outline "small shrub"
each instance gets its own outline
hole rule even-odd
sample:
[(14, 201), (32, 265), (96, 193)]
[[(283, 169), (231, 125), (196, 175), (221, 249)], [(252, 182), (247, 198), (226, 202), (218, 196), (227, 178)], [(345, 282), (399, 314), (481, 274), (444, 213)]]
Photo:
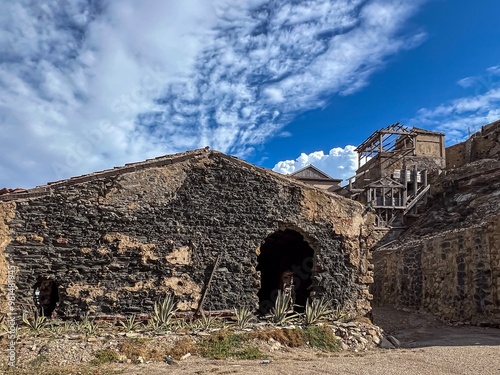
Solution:
[(103, 350), (99, 350), (95, 353), (95, 357), (91, 362), (92, 364), (97, 365), (115, 362), (117, 361), (119, 357), (118, 353), (114, 350), (110, 349), (101, 349)]
[(290, 347), (299, 347), (305, 344), (303, 332), (301, 329), (293, 328), (295, 329), (270, 329), (259, 331), (250, 332), (249, 335), (250, 338), (266, 341), (272, 339), (277, 341), (281, 344)]
[(39, 367), (45, 364), (49, 361), (46, 355), (39, 355), (38, 356), (29, 362), (29, 366), (34, 367)]
[(265, 357), (258, 347), (252, 346), (250, 346), (233, 352), (231, 356), (233, 358), (244, 360), (261, 359)]
[(167, 354), (171, 356), (173, 358), (177, 360), (178, 360), (183, 356), (188, 353), (195, 354), (197, 351), (196, 347), (192, 340), (188, 337), (183, 337), (177, 341), (176, 342), (173, 347), (168, 350)]
[(316, 348), (327, 351), (338, 351), (340, 348), (340, 340), (335, 336), (331, 327), (327, 326), (309, 326), (304, 329), (304, 337), (310, 346)]
[(216, 334), (209, 337), (202, 341), (199, 345), (199, 353), (204, 357), (215, 359), (224, 359), (228, 358), (243, 359), (255, 359), (262, 358), (263, 355), (257, 347), (245, 346), (245, 342), (248, 338), (243, 335), (235, 334), (227, 331), (221, 331)]
[(125, 340), (122, 344), (120, 348), (120, 352), (128, 358), (135, 360), (139, 357), (146, 358), (150, 357), (147, 348), (147, 344), (149, 340), (146, 339), (136, 338)]

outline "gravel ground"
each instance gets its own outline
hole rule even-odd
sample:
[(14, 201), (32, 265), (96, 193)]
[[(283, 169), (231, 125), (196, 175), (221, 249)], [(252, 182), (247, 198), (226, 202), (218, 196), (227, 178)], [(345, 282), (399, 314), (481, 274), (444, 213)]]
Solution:
[(259, 361), (212, 361), (195, 358), (190, 358), (175, 365), (159, 364), (151, 364), (139, 366), (121, 366), (125, 375), (193, 374), (306, 374), (321, 374), (392, 375), (420, 374), (427, 375), (460, 374), (489, 375), (500, 375), (500, 348), (493, 346), (476, 346), (452, 347), (440, 346), (414, 349), (375, 350), (356, 355), (320, 356), (315, 353), (302, 350), (295, 350), (277, 357), (268, 364), (263, 364)]
[(316, 374), (397, 375), (443, 375), (447, 374), (474, 375), (500, 375), (500, 329), (445, 324), (430, 314), (406, 312), (388, 308), (375, 308), (374, 313), (375, 323), (400, 340), (402, 345), (402, 349), (379, 349), (357, 353), (347, 353), (326, 355), (312, 350), (300, 349), (274, 354), (269, 364), (264, 364), (259, 361), (215, 361), (191, 357), (174, 365), (160, 364), (152, 364), (133, 366), (124, 365), (119, 367), (125, 375), (194, 374)]
[[(150, 363), (136, 364), (118, 363), (107, 365), (125, 375), (196, 374), (341, 374), (371, 375), (442, 374), (500, 375), (500, 329), (447, 324), (429, 314), (401, 311), (389, 308), (374, 308), (374, 323), (381, 327), (386, 334), (392, 335), (401, 342), (401, 349), (377, 349), (328, 353), (306, 348), (291, 349), (284, 347), (272, 350), (264, 348), (263, 353), (269, 353), (269, 363), (262, 363), (262, 360), (212, 360), (191, 356), (172, 365), (165, 363)], [(27, 362), (42, 354), (59, 353), (56, 357), (49, 355), (51, 364), (58, 366), (73, 363), (84, 363), (93, 358), (93, 353), (104, 346), (113, 348), (117, 346), (116, 338), (101, 338), (83, 342), (76, 340), (57, 340), (25, 342), (19, 348), (21, 362)], [(78, 374), (72, 370), (66, 374)], [(102, 373), (95, 369), (95, 374)]]

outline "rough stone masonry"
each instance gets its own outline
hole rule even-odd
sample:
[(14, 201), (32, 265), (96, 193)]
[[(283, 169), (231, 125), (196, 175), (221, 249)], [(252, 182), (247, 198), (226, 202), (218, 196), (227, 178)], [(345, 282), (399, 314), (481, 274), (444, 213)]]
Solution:
[(192, 311), (198, 307), (208, 279), (213, 276), (202, 307), (207, 310), (221, 310), (244, 305), (267, 310), (272, 303), (284, 274), (292, 271), (297, 301), (303, 303), (308, 297), (325, 295), (348, 314), (365, 316), (371, 309), (368, 287), (373, 281), (369, 250), (373, 244), (372, 219), (359, 203), (323, 191), (215, 151), (202, 149), (186, 153), (167, 156), (53, 183), (29, 190), (0, 195), (0, 301), (6, 301), (7, 265), (16, 265), (17, 308), (23, 308), (22, 302), (33, 303), (35, 289), (48, 284), (52, 289), (45, 297), (53, 303), (59, 316), (75, 316), (87, 312), (97, 315), (151, 313), (155, 301), (170, 292), (175, 294), (181, 310)]

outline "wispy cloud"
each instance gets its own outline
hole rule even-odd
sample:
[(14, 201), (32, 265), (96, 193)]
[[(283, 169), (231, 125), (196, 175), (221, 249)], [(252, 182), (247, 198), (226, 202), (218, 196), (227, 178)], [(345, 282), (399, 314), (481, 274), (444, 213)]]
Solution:
[(422, 126), (446, 133), (447, 144), (454, 144), (463, 141), (472, 133), (478, 131), (481, 126), (500, 119), (500, 66), (494, 66), (487, 69), (483, 75), (467, 77), (456, 82), (461, 86), (469, 91), (468, 95), (450, 101), (433, 108), (423, 108), (418, 111), (417, 116), (410, 122), (416, 126)]
[(387, 57), (403, 49), (411, 48), (423, 40), (423, 33), (402, 34), (402, 27), (421, 2), (394, 0), (311, 0), (302, 2), (249, 0), (235, 2), (227, 0), (187, 0), (179, 2), (123, 0), (102, 2), (96, 0), (26, 1), (0, 3), (0, 116), (2, 156), (0, 160), (0, 186), (28, 186), (166, 153), (209, 145), (216, 149), (241, 156), (248, 155), (254, 147), (275, 135), (299, 112), (322, 106), (326, 97), (333, 94), (351, 94), (367, 85), (370, 74), (383, 66)]

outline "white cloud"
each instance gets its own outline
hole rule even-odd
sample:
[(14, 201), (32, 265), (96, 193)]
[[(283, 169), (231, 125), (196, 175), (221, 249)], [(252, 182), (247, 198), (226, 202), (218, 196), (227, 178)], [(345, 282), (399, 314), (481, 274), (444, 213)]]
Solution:
[(487, 74), (478, 76), (467, 77), (458, 81), (459, 85), (472, 91), (469, 95), (442, 104), (434, 108), (423, 108), (419, 110), (416, 116), (411, 122), (413, 126), (422, 126), (436, 130), (445, 133), (447, 142), (449, 145), (464, 141), (470, 134), (478, 131), (480, 127), (487, 124), (500, 119), (500, 66), (494, 66), (487, 69)]
[(249, 155), (255, 146), (282, 132), (282, 128), (299, 112), (321, 107), (324, 97), (335, 93), (350, 94), (365, 86), (371, 73), (382, 67), (387, 56), (420, 43), (423, 35), (401, 35), (401, 29), (420, 3), (395, 0), (313, 0), (297, 3), (286, 1), (268, 2), (261, 0), (186, 0), (179, 2), (152, 0), (113, 0), (37, 1), (0, 2), (0, 116), (2, 157), (0, 161), (0, 186), (28, 186), (163, 154), (209, 145), (213, 148), (241, 156)]
[(290, 174), (310, 164), (311, 164), (334, 178), (346, 179), (355, 175), (358, 161), (358, 155), (355, 151), (355, 146), (348, 145), (343, 148), (338, 147), (332, 149), (326, 154), (322, 151), (316, 151), (308, 154), (302, 153), (299, 157), (294, 160), (288, 160), (280, 161), (274, 166), (273, 170), (283, 174)]

